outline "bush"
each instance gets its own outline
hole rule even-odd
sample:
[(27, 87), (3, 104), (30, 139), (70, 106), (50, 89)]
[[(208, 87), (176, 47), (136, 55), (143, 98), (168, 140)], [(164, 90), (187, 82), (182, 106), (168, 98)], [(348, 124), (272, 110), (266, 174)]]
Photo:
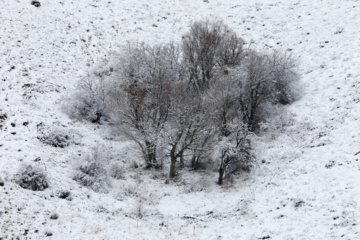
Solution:
[(60, 198), (61, 199), (65, 199), (69, 201), (73, 200), (72, 199), (72, 196), (70, 195), (72, 195), (70, 191), (62, 190), (63, 191), (58, 191), (56, 194), (56, 196)]
[(49, 185), (47, 177), (45, 172), (41, 169), (37, 167), (30, 165), (22, 165), (17, 173), (14, 178), (15, 182), (20, 185), (20, 187), (27, 189), (30, 189), (34, 191), (41, 191), (49, 187)]
[(63, 111), (68, 114), (72, 118), (81, 120), (83, 119), (95, 123), (101, 123), (109, 119), (109, 107), (108, 98), (109, 92), (111, 88), (111, 84), (110, 77), (113, 71), (113, 67), (105, 65), (103, 68), (96, 69), (91, 72), (85, 77), (80, 80), (77, 87), (75, 92), (66, 99), (63, 107)]
[(110, 170), (110, 176), (116, 179), (125, 179), (124, 173), (124, 169), (119, 165), (117, 164), (113, 164)]
[(126, 185), (123, 189), (123, 195), (127, 197), (137, 197), (141, 194), (139, 192), (139, 187), (135, 184), (130, 184)]
[(296, 85), (300, 77), (296, 70), (298, 64), (295, 58), (291, 54), (283, 53), (275, 51), (272, 55), (269, 56), (270, 66), (272, 73), (273, 88), (272, 91), (274, 93), (274, 97), (273, 102), (278, 103), (285, 105), (290, 104), (297, 100), (299, 96), (299, 90), (297, 85)]
[(210, 183), (208, 179), (204, 178), (201, 179), (193, 183), (191, 183), (185, 187), (185, 193), (189, 193), (196, 192), (206, 191), (210, 186)]
[(73, 179), (74, 180), (83, 186), (87, 187), (97, 192), (104, 193), (108, 192), (108, 189), (111, 185), (110, 179), (109, 179), (107, 171), (103, 164), (102, 165), (101, 160), (100, 154), (97, 148), (93, 153), (88, 155), (86, 159), (77, 166)]
[(80, 136), (74, 132), (67, 131), (62, 129), (55, 129), (45, 130), (44, 128), (39, 131), (42, 132), (42, 136), (38, 136), (38, 139), (45, 144), (55, 147), (63, 148), (68, 146), (72, 144), (76, 144), (78, 143), (77, 138)]
[(240, 127), (230, 138), (230, 142), (222, 148), (222, 151), (220, 161), (219, 173), (218, 184), (221, 185), (223, 184), (223, 180), (231, 180), (232, 174), (239, 172), (249, 172), (252, 167), (256, 164), (256, 158), (252, 155), (251, 150), (251, 142), (250, 142), (248, 129), (245, 127)]

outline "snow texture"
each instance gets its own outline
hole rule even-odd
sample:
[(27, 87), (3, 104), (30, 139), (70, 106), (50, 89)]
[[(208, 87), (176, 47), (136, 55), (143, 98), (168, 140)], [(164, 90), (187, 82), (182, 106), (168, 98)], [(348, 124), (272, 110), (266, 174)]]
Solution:
[[(238, 0), (140, 0), (136, 1), (66, 0), (53, 1), (43, 0), (36, 6), (29, 1), (1, 0), (0, 13), (0, 239), (246, 239), (358, 239), (360, 234), (360, 67), (359, 0), (291, 0), (287, 1), (267, 0), (248, 1)], [(179, 177), (167, 184), (167, 167), (163, 171), (145, 171), (141, 169), (142, 159), (136, 145), (117, 136), (109, 126), (71, 119), (61, 109), (63, 102), (75, 89), (79, 79), (108, 60), (129, 42), (160, 43), (181, 41), (181, 36), (187, 32), (191, 22), (207, 18), (219, 18), (258, 51), (286, 50), (299, 57), (302, 92), (302, 98), (284, 109), (282, 114), (263, 124), (261, 134), (252, 140), (258, 164), (254, 171), (235, 177), (233, 183), (222, 187), (216, 185), (216, 171), (199, 172), (179, 171)], [(73, 174), (80, 161), (96, 146), (101, 146), (102, 158), (103, 174), (108, 173), (111, 180), (107, 193), (98, 193), (73, 181)], [(20, 187), (14, 179), (22, 164), (33, 166), (45, 172), (50, 184), (44, 191), (33, 191)], [(39, 139), (39, 123), (59, 133), (73, 133), (77, 136), (62, 147), (55, 147)], [(121, 177), (111, 178), (111, 165), (124, 170)]]

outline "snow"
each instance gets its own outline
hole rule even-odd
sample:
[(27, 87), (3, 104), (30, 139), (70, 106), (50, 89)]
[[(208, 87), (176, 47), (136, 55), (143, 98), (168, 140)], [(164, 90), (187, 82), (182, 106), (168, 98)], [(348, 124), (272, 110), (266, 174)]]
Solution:
[[(252, 1), (230, 0), (173, 0), (103, 1), (99, 0), (59, 1), (42, 0), (39, 8), (32, 6), (29, 1), (3, 0), (0, 15), (0, 116), (6, 113), (7, 118), (0, 121), (0, 180), (4, 181), (4, 186), (0, 186), (0, 239), (41, 239), (45, 238), (60, 239), (257, 239), (268, 237), (275, 239), (357, 239), (360, 233), (360, 161), (360, 131), (360, 63), (359, 0), (287, 1), (263, 0)], [(107, 60), (129, 42), (160, 43), (180, 40), (192, 21), (207, 18), (220, 18), (256, 49), (261, 51), (286, 50), (299, 57), (302, 91), (302, 98), (285, 109), (282, 117), (270, 119), (266, 130), (253, 140), (259, 165), (253, 172), (236, 177), (232, 186), (216, 186), (216, 171), (192, 172), (181, 170), (177, 179), (166, 184), (166, 172), (147, 171), (132, 167), (133, 162), (142, 163), (135, 144), (114, 136), (110, 127), (70, 119), (61, 110), (62, 99), (75, 88), (78, 80), (89, 70)], [(112, 180), (112, 187), (108, 193), (97, 193), (76, 183), (72, 178), (75, 166), (97, 145), (103, 151), (104, 164), (119, 163), (125, 170), (125, 179)], [(51, 187), (39, 193), (23, 189), (11, 180), (22, 163), (31, 163), (46, 170)], [(79, 134), (80, 142), (64, 148), (55, 148), (38, 141), (39, 131), (37, 125), (41, 122), (50, 129), (60, 129)], [(72, 201), (58, 198), (55, 194), (62, 190), (71, 191)], [(60, 216), (56, 221), (49, 218), (55, 213)], [(123, 189), (129, 189), (134, 194), (126, 195)], [(34, 162), (40, 156), (40, 161)]]

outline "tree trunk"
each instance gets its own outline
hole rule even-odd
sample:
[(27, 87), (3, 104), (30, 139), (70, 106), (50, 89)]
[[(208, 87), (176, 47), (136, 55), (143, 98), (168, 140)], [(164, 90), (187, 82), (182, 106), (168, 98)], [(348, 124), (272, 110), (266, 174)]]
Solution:
[(194, 155), (191, 160), (191, 166), (193, 169), (194, 170), (198, 170), (199, 166), (199, 161), (200, 157), (195, 155)]
[(147, 140), (145, 141), (146, 147), (146, 158), (147, 168), (153, 168), (151, 167), (159, 168), (156, 157), (156, 144), (153, 143)]
[(231, 133), (228, 129), (227, 119), (226, 116), (226, 112), (227, 114), (226, 110), (223, 109), (221, 117), (221, 125), (220, 130), (223, 135), (223, 136), (228, 137)]
[(225, 169), (224, 168), (224, 164), (222, 159), (221, 164), (219, 168), (219, 172), (218, 185), (222, 185), (223, 181), (223, 177)]
[(177, 144), (173, 145), (171, 150), (170, 153), (170, 161), (171, 159), (170, 165), (170, 169), (169, 178), (174, 178), (176, 173), (176, 163), (177, 157), (175, 155), (176, 145)]
[(170, 171), (169, 176), (170, 178), (174, 178), (176, 173), (175, 168), (176, 163), (176, 159), (171, 159), (170, 167)]

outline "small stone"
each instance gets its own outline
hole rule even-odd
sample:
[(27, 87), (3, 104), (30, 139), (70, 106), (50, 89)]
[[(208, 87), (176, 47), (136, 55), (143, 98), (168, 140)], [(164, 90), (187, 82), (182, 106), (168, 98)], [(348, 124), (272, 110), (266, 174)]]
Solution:
[(58, 193), (58, 197), (62, 199), (65, 199), (70, 201), (72, 200), (71, 193), (68, 191), (61, 191), (59, 192)]
[(42, 4), (38, 1), (34, 0), (35, 1), (31, 1), (31, 5), (32, 5), (36, 7), (40, 7), (41, 5)]
[(7, 119), (7, 114), (0, 114), (0, 120), (4, 120)]

